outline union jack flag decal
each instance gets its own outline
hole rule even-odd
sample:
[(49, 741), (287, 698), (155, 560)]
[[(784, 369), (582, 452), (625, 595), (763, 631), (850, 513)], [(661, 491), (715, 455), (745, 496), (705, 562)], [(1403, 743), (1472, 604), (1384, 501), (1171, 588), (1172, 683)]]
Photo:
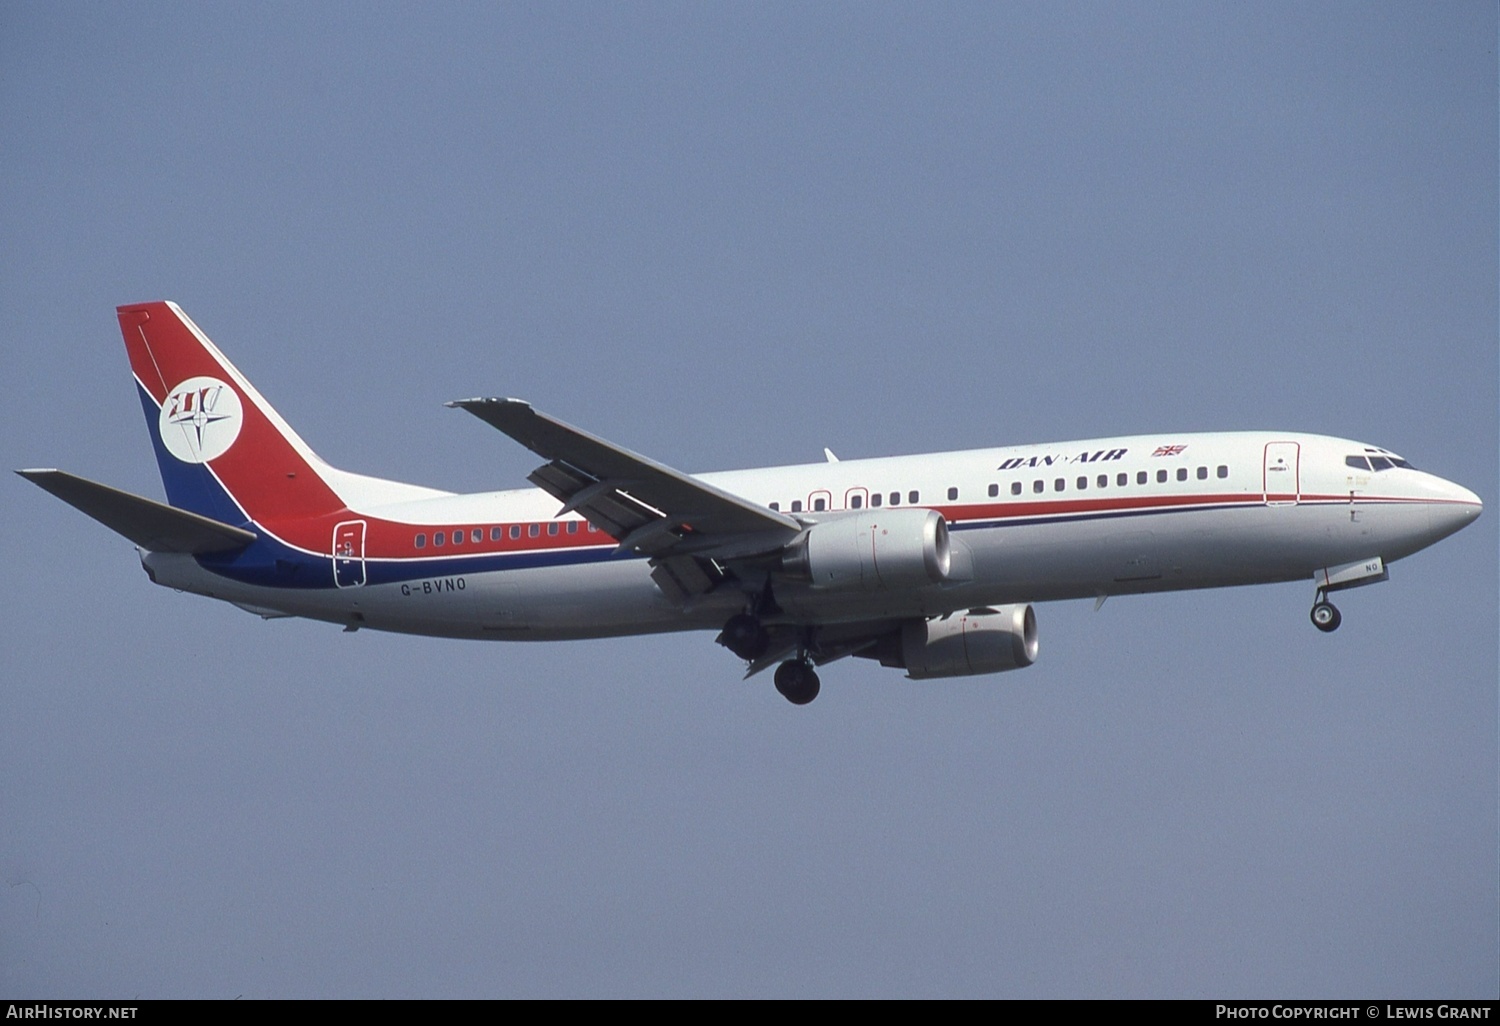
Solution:
[(1183, 452), (1187, 446), (1185, 445), (1172, 445), (1159, 447), (1151, 454), (1156, 457), (1173, 456), (1177, 455)]

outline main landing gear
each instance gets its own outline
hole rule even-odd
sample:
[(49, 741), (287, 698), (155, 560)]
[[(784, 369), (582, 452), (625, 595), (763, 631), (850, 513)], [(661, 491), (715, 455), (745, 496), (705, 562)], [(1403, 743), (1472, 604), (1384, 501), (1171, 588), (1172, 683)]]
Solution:
[[(731, 616), (716, 639), (717, 643), (728, 649), (738, 657), (753, 664), (770, 653), (773, 660), (785, 649), (771, 652), (772, 636), (759, 617), (750, 611)], [(794, 705), (807, 705), (820, 694), (820, 679), (807, 655), (808, 639), (804, 637), (801, 644), (795, 649), (796, 657), (781, 662), (774, 673), (774, 683), (777, 691)]]
[(800, 659), (786, 660), (777, 668), (774, 678), (775, 687), (780, 694), (795, 705), (806, 705), (815, 699), (820, 691), (820, 680), (811, 663)]
[(764, 655), (769, 645), (769, 635), (759, 618), (748, 613), (742, 613), (731, 617), (725, 624), (716, 641), (742, 660), (752, 662)]
[(1333, 632), (1340, 626), (1342, 618), (1340, 612), (1334, 605), (1327, 601), (1325, 591), (1320, 589), (1316, 593), (1315, 602), (1310, 613), (1310, 618), (1314, 626), (1326, 633)]

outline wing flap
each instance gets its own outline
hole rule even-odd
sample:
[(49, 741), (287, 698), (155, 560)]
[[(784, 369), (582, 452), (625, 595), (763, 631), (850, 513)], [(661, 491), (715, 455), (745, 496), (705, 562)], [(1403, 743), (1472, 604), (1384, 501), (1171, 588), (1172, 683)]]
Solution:
[(594, 525), (619, 540), (637, 529), (663, 518), (662, 512), (636, 500), (623, 490), (623, 483), (612, 480), (600, 480), (555, 461), (538, 468), (527, 479), (563, 503), (559, 514), (576, 511), (580, 513)]
[(244, 548), (258, 537), (253, 532), (55, 469), (25, 469), (16, 473), (146, 550), (167, 553), (204, 554)]
[(700, 560), (690, 556), (676, 556), (668, 558), (652, 560), (652, 579), (668, 598), (679, 604), (686, 604), (694, 597), (711, 591), (724, 576), (712, 562)]

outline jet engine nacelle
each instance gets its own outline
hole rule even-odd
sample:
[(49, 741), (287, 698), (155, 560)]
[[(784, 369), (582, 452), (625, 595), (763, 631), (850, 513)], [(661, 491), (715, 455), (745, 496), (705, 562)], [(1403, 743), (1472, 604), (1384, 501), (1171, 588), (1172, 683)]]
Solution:
[(783, 556), (783, 570), (793, 577), (808, 582), (815, 588), (869, 591), (915, 587), (942, 582), (948, 579), (951, 560), (947, 523), (941, 514), (931, 509), (905, 508), (893, 510), (868, 510), (815, 523), (789, 545)]
[(901, 655), (910, 679), (927, 679), (993, 673), (1029, 666), (1036, 660), (1039, 649), (1035, 612), (1030, 604), (973, 610), (930, 621), (916, 620), (904, 622), (901, 633)]

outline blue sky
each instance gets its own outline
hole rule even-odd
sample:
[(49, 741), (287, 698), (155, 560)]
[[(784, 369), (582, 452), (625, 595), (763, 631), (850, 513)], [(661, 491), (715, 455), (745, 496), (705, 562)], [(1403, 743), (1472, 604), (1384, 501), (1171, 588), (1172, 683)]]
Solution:
[(10, 467), (55, 465), (154, 497), (162, 494), (112, 313), (117, 303), (176, 299), (327, 460), (346, 468), (460, 491), (521, 485), (535, 457), (442, 401), (477, 394), (520, 395), (562, 418), (689, 471), (1000, 444), (1155, 431), (1275, 428), (1361, 438), (1476, 490), (1490, 507), (1478, 526), (1393, 568), (1390, 583), (1348, 594), (1342, 630), (1324, 637), (1308, 625), (1309, 585), (1041, 606), (1042, 660), (1022, 674), (918, 684), (858, 660), (829, 666), (819, 702), (798, 711), (703, 635), (513, 647), (401, 638), (252, 616), (149, 586), (128, 545), (16, 478), (4, 498), (8, 680), (0, 691), (0, 993), (16, 996), (1493, 996), (1497, 980), (1497, 245), (1496, 16), (1493, 4), (507, 5), (9, 5), (0, 8), (0, 310), (6, 315), (0, 441)]

